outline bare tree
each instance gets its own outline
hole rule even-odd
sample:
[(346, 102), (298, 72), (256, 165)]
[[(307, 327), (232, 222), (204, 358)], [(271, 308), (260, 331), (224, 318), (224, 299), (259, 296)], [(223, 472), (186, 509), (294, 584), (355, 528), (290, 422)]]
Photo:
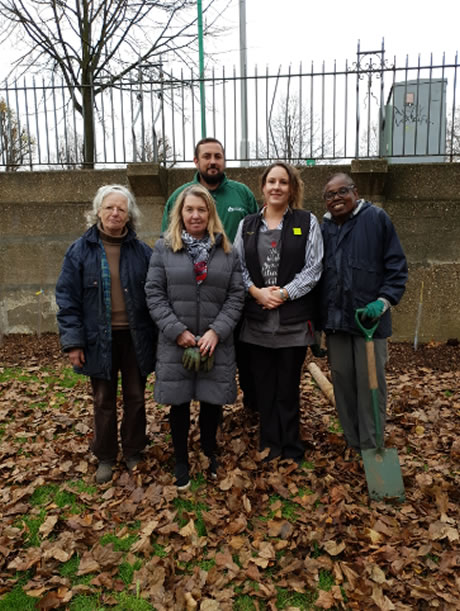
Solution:
[(460, 107), (456, 107), (455, 112), (451, 115), (449, 117), (447, 121), (446, 132), (446, 153), (450, 156), (453, 161), (460, 161)]
[(0, 98), (0, 161), (7, 171), (15, 171), (21, 166), (30, 161), (35, 144), (34, 140), (29, 134), (26, 128), (21, 126), (14, 111), (9, 108), (5, 100)]
[[(161, 60), (168, 53), (173, 58), (190, 63), (189, 53), (193, 51), (197, 38), (197, 13), (195, 0), (137, 0), (130, 2), (122, 0), (0, 0), (0, 14), (4, 31), (3, 42), (8, 41), (15, 30), (24, 36), (28, 49), (15, 63), (15, 68), (45, 70), (62, 75), (74, 106), (83, 118), (84, 143), (84, 161), (86, 168), (94, 165), (95, 107), (97, 96), (105, 89), (119, 83), (133, 71), (146, 66), (157, 78), (161, 78)], [(211, 14), (211, 8), (217, 0), (203, 0), (203, 13), (208, 17), (204, 33), (209, 32), (220, 14)]]
[(70, 125), (66, 124), (64, 136), (59, 137), (58, 147), (56, 156), (57, 163), (64, 168), (69, 169), (73, 169), (82, 165), (84, 148), (83, 145), (83, 139)]
[(269, 115), (267, 137), (264, 141), (259, 140), (258, 149), (258, 156), (270, 161), (280, 159), (295, 163), (304, 162), (309, 159), (320, 159), (331, 154), (333, 137), (329, 130), (323, 130), (320, 118), (311, 115), (306, 106), (301, 104), (296, 96), (291, 95), (281, 98), (275, 111)]
[(175, 163), (174, 156), (174, 152), (168, 137), (164, 139), (161, 134), (158, 135), (150, 131), (142, 136), (136, 137), (136, 142), (138, 141), (142, 144), (136, 146), (136, 158), (142, 161), (159, 163), (169, 167), (173, 167)]

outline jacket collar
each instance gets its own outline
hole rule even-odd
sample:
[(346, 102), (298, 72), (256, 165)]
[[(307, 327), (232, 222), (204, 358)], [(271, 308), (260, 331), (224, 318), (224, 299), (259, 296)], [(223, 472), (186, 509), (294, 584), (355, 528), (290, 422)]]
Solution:
[[(363, 208), (368, 207), (364, 205), (366, 204), (370, 205), (370, 203), (363, 199), (357, 200), (357, 204), (350, 215), (347, 220), (349, 220), (353, 218), (359, 214), (362, 210)], [(326, 212), (323, 217), (323, 220), (332, 221), (333, 223), (333, 218), (330, 212)]]
[[(95, 224), (87, 230), (83, 236), (88, 242), (94, 243), (98, 243), (99, 239), (99, 232), (97, 228), (97, 224)], [(135, 231), (128, 225), (127, 228), (128, 231), (126, 236), (124, 237), (123, 242), (126, 242), (135, 239), (136, 235)]]

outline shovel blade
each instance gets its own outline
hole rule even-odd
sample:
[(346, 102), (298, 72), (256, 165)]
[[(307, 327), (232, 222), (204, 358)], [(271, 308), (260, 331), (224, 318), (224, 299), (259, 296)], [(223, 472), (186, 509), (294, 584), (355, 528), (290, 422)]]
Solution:
[(398, 455), (396, 449), (370, 449), (362, 450), (362, 455), (370, 499), (379, 501), (392, 499), (401, 502), (405, 501), (404, 487)]

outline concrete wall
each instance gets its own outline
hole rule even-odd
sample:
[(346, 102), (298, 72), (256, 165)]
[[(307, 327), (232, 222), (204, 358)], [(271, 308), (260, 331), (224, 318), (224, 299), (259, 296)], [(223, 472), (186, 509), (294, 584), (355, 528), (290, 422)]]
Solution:
[[(69, 171), (0, 173), (0, 327), (3, 333), (56, 331), (54, 288), (66, 247), (85, 230), (84, 215), (97, 188), (103, 184), (116, 183), (130, 186), (136, 196), (143, 214), (140, 237), (150, 244), (159, 236), (164, 197), (193, 176), (193, 170), (165, 170), (150, 164), (133, 164), (126, 169), (95, 171)], [(409, 261), (409, 280), (405, 296), (394, 312), (394, 339), (413, 341), (421, 285), (424, 281), (423, 312), (419, 337), (420, 342), (460, 337), (460, 317), (457, 310), (460, 299), (460, 165), (454, 164), (387, 165), (384, 161), (354, 161), (351, 166), (319, 166), (302, 168), (302, 175), (305, 182), (305, 207), (312, 210), (320, 220), (325, 209), (321, 197), (322, 188), (331, 172), (342, 171), (351, 172), (361, 194), (384, 208), (393, 219)], [(260, 201), (258, 183), (260, 168), (230, 168), (228, 175), (249, 185)]]

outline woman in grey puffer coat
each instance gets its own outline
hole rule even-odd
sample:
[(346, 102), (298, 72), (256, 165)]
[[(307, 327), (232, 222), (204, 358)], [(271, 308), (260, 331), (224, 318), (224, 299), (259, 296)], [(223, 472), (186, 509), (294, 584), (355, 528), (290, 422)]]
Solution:
[[(223, 404), (233, 402), (236, 397), (236, 370), (233, 340), (233, 331), (240, 317), (244, 301), (244, 288), (237, 255), (232, 250), (217, 213), (213, 198), (205, 188), (194, 184), (181, 193), (172, 211), (170, 224), (164, 238), (157, 241), (150, 263), (146, 284), (147, 303), (151, 316), (159, 328), (154, 396), (157, 402), (171, 404), (170, 423), (176, 461), (176, 484), (179, 489), (186, 489), (190, 484), (187, 445), (190, 422), (190, 400), (200, 401), (200, 427), (201, 445), (210, 462), (210, 475), (217, 478), (216, 435)], [(182, 363), (185, 349), (189, 355), (196, 349), (203, 364), (197, 372), (190, 360)]]

